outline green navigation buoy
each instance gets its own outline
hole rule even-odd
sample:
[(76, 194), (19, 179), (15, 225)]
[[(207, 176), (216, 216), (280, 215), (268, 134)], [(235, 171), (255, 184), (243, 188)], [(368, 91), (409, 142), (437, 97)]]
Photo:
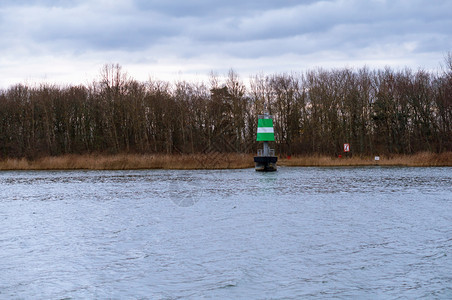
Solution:
[(264, 115), (259, 115), (258, 120), (257, 141), (263, 142), (263, 149), (258, 149), (257, 156), (254, 157), (255, 167), (256, 171), (277, 171), (277, 158), (274, 149), (270, 149), (269, 144), (270, 141), (275, 141), (273, 123), (273, 117), (266, 112), (265, 111)]

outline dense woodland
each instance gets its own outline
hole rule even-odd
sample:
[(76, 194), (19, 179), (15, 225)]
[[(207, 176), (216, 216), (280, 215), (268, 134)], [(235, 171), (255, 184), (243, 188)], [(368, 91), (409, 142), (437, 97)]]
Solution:
[(276, 142), (274, 146), (280, 155), (306, 154), (339, 155), (342, 151), (343, 143), (350, 143), (351, 153), (355, 155), (394, 154), (410, 154), (423, 151), (439, 152), (452, 151), (452, 57), (449, 53), (445, 67), (436, 73), (406, 69), (398, 71), (388, 68), (380, 70), (359, 69), (313, 70), (300, 74), (255, 75), (245, 84), (233, 70), (223, 79), (212, 75), (208, 83), (191, 83), (183, 81), (172, 83), (154, 80), (139, 82), (128, 76), (119, 65), (104, 65), (98, 80), (89, 85), (71, 86), (59, 86), (47, 84), (32, 86), (18, 84), (0, 92), (0, 158), (25, 157), (30, 159), (52, 155), (98, 153), (104, 154), (127, 153), (161, 153), (165, 154), (223, 152), (254, 153), (258, 147), (256, 140), (257, 118), (264, 111), (264, 103), (274, 117)]

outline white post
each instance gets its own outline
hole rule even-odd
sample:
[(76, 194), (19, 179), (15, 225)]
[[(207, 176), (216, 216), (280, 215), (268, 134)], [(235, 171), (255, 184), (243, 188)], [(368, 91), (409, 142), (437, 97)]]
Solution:
[(264, 141), (263, 144), (263, 156), (269, 156), (269, 148), (268, 141)]

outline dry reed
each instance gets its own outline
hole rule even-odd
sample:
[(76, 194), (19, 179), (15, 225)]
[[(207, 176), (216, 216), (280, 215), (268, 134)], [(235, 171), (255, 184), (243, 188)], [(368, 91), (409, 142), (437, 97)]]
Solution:
[[(6, 159), (0, 161), (0, 170), (59, 170), (80, 169), (103, 170), (148, 169), (227, 169), (250, 168), (254, 166), (253, 155), (233, 153), (207, 153), (209, 154), (176, 155), (151, 155), (129, 154), (107, 155), (68, 155), (53, 157), (44, 157), (36, 160), (16, 159)], [(412, 155), (403, 155), (381, 156), (377, 163), (373, 157), (364, 157), (358, 156), (342, 158), (323, 156), (294, 156), (290, 158), (280, 158), (278, 162), (279, 166), (368, 166), (372, 165), (391, 166), (452, 166), (452, 151), (439, 154), (423, 152)]]
[(107, 155), (67, 155), (52, 157), (45, 157), (34, 160), (18, 159), (6, 159), (0, 161), (0, 170), (67, 170), (71, 169), (108, 170), (143, 169), (227, 169), (248, 168), (253, 166), (253, 160), (252, 155), (232, 153), (228, 154), (212, 153), (206, 154), (180, 155), (149, 155), (129, 154)]
[(358, 156), (338, 158), (340, 157), (320, 156), (297, 156), (289, 158), (283, 158), (279, 160), (279, 165), (284, 166), (369, 166), (373, 165), (390, 166), (407, 166), (416, 167), (439, 166), (452, 166), (452, 152), (439, 153), (441, 154), (426, 152), (409, 155), (402, 155), (380, 156), (380, 160), (376, 162), (374, 156), (370, 157)]

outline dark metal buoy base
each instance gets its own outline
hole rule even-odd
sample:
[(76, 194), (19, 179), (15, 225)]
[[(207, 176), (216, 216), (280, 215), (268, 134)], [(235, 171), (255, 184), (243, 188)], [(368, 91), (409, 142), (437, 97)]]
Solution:
[(255, 166), (255, 170), (258, 171), (269, 172), (278, 170), (277, 169), (277, 157), (275, 156), (258, 156), (254, 157)]

